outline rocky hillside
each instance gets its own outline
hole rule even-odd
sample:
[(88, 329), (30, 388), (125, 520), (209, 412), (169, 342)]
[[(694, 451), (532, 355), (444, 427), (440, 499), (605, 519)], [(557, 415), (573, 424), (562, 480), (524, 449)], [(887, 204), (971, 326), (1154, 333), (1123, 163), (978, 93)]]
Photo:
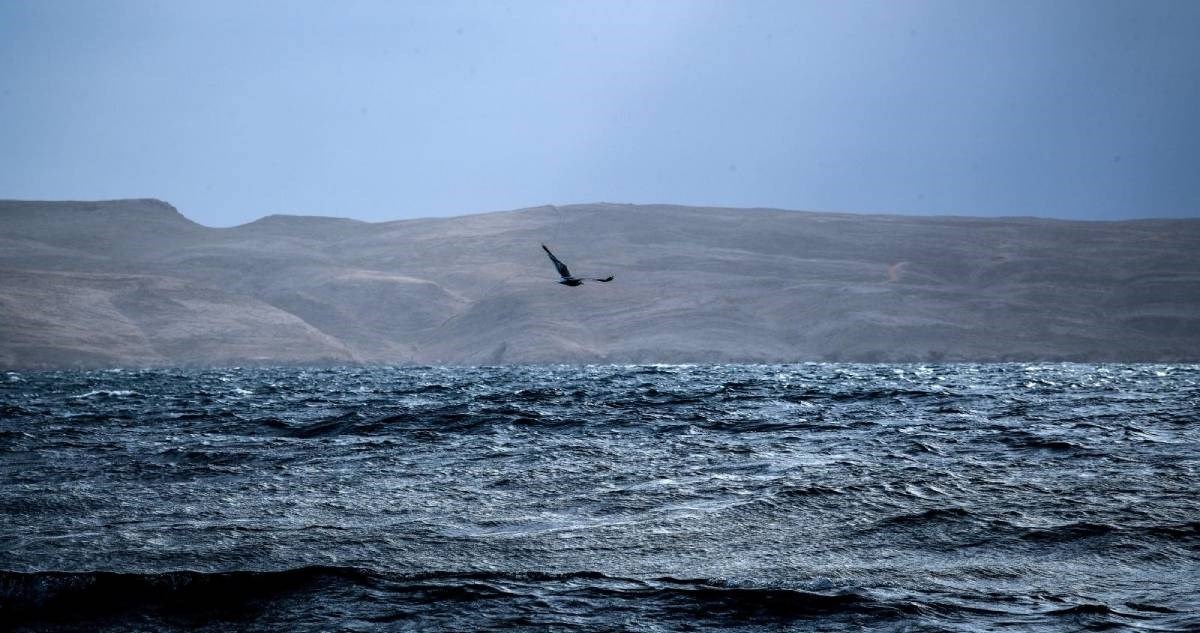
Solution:
[[(332, 218), (271, 216), (240, 227), (216, 229), (197, 225), (160, 200), (125, 200), (101, 202), (0, 202), (0, 368), (258, 364), (615, 362), (972, 361), (1013, 360), (1200, 361), (1200, 220), (1073, 222), (1026, 218), (911, 217), (606, 204), (545, 207), (451, 218), (372, 223)], [(614, 283), (563, 287), (539, 246), (545, 241), (577, 274), (616, 275)]]

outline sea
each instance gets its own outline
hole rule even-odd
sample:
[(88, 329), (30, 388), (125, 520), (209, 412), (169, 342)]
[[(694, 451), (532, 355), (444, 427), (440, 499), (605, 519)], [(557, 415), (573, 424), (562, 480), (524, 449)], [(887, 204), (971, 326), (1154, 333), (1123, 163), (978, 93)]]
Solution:
[(171, 369), (0, 373), (0, 628), (18, 631), (1200, 631), (1200, 365), (1083, 364), (796, 364), (447, 367)]

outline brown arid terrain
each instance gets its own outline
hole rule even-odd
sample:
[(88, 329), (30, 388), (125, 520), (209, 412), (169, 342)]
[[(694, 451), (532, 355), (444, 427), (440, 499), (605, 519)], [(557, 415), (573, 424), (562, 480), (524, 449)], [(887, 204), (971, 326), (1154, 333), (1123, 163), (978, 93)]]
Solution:
[[(316, 217), (271, 216), (234, 228), (201, 227), (161, 200), (122, 200), (99, 202), (0, 201), (0, 368), (375, 364), (624, 363), (854, 361), (1200, 361), (1200, 220), (1085, 222), (1019, 218), (915, 217), (648, 205), (590, 204), (380, 223)], [(544, 241), (580, 276), (616, 275), (613, 283), (564, 287), (540, 247)]]

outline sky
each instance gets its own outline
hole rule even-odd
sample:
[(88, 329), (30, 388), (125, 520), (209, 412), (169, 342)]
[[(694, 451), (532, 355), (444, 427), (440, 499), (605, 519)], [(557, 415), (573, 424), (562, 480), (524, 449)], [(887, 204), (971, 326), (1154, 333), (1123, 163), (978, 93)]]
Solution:
[(1200, 2), (1086, 0), (726, 1), (480, 2), (124, 0), (0, 0), (0, 199), (162, 198), (202, 225), (231, 226), (274, 213), (347, 217), (375, 221), (598, 201), (908, 214), (1019, 215), (1085, 219), (1200, 216)]

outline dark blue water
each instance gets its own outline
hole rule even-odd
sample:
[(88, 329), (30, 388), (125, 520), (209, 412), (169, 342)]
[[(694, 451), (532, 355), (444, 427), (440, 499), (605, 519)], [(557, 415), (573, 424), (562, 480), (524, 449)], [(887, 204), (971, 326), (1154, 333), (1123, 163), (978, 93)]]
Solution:
[(19, 630), (115, 629), (667, 631), (836, 630), (1200, 630), (1200, 367), (1157, 365), (820, 365), (781, 366), (646, 366), (78, 372), (0, 373), (0, 621)]

